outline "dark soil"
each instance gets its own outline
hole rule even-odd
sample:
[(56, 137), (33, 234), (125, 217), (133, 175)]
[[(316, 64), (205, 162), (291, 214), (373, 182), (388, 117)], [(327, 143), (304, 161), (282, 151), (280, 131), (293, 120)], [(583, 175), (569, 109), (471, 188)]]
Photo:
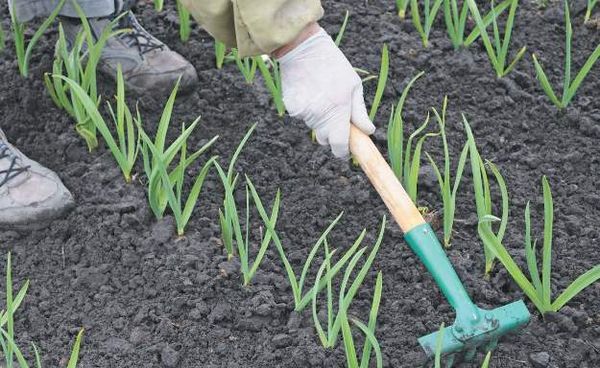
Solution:
[[(344, 367), (346, 362), (340, 347), (331, 353), (320, 347), (309, 312), (294, 314), (291, 290), (276, 251), (270, 250), (251, 287), (243, 287), (235, 263), (228, 263), (221, 245), (217, 214), (223, 196), (216, 176), (212, 173), (184, 239), (175, 239), (172, 217), (157, 223), (147, 205), (143, 183), (125, 184), (109, 152), (102, 148), (90, 155), (74, 130), (72, 120), (53, 105), (41, 82), (42, 72), (50, 71), (56, 30), (43, 37), (32, 59), (32, 78), (19, 78), (11, 42), (0, 56), (0, 125), (11, 141), (32, 157), (58, 172), (77, 199), (78, 207), (65, 218), (54, 222), (48, 229), (29, 233), (0, 232), (1, 254), (12, 251), (16, 285), (31, 279), (29, 294), (18, 312), (19, 344), (39, 343), (47, 367), (63, 365), (75, 334), (82, 326), (86, 329), (80, 367)], [(479, 44), (455, 53), (446, 35), (441, 16), (433, 29), (430, 48), (424, 49), (410, 22), (397, 19), (393, 1), (325, 1), (324, 27), (335, 34), (346, 9), (353, 12), (342, 47), (356, 66), (376, 72), (383, 42), (391, 48), (391, 78), (377, 122), (380, 128), (374, 139), (384, 149), (387, 114), (409, 79), (423, 69), (427, 75), (416, 84), (405, 106), (409, 130), (421, 122), (430, 106), (439, 107), (445, 94), (450, 98), (448, 131), (454, 164), (465, 140), (459, 114), (465, 113), (472, 125), (484, 158), (496, 162), (507, 180), (511, 201), (511, 217), (505, 244), (523, 265), (523, 210), (528, 199), (532, 201), (536, 236), (541, 238), (541, 176), (548, 175), (555, 199), (555, 222), (552, 285), (556, 295), (585, 270), (600, 262), (598, 221), (600, 202), (596, 176), (600, 166), (600, 94), (600, 66), (596, 66), (565, 113), (556, 112), (536, 82), (530, 52), (513, 73), (501, 80), (496, 79), (483, 48)], [(187, 45), (178, 40), (175, 8), (158, 15), (146, 4), (137, 9), (143, 25), (193, 62), (199, 72), (201, 87), (176, 102), (175, 123), (203, 118), (190, 146), (198, 146), (216, 134), (222, 136), (212, 152), (226, 160), (251, 124), (258, 121), (258, 129), (240, 159), (239, 170), (250, 175), (269, 203), (278, 187), (283, 191), (283, 202), (278, 229), (297, 272), (310, 247), (324, 228), (342, 210), (346, 214), (330, 240), (335, 248), (346, 249), (363, 228), (369, 229), (368, 245), (372, 242), (386, 209), (361, 172), (345, 162), (333, 159), (326, 149), (312, 144), (303, 123), (277, 117), (259, 80), (255, 86), (247, 86), (233, 64), (220, 71), (214, 67), (213, 40), (198, 28)], [(364, 290), (358, 295), (352, 313), (366, 321), (376, 271), (384, 272), (384, 292), (377, 331), (386, 367), (415, 367), (424, 359), (416, 338), (436, 330), (442, 322), (452, 323), (453, 313), (426, 272), (406, 246), (396, 225), (389, 221), (385, 239)], [(600, 283), (595, 284), (576, 297), (561, 313), (542, 319), (531, 303), (532, 323), (520, 333), (505, 338), (493, 355), (492, 367), (529, 367), (548, 354), (551, 367), (600, 367)], [(460, 195), (453, 247), (447, 252), (477, 304), (491, 309), (524, 296), (500, 265), (487, 281), (483, 276), (483, 251), (477, 236), (475, 211), (468, 174)], [(564, 37), (562, 2), (554, 2), (541, 11), (533, 1), (524, 0), (518, 14), (511, 50), (525, 45), (539, 56), (556, 86), (562, 80)], [(575, 1), (573, 5), (574, 33), (574, 69), (578, 69), (600, 41), (600, 31), (582, 25), (584, 1)], [(420, 204), (436, 209), (441, 204), (435, 179), (426, 166), (420, 188)], [(149, 130), (155, 127), (164, 100), (144, 96), (140, 106)], [(425, 149), (439, 157), (440, 143), (430, 139)], [(4, 30), (8, 29), (7, 5), (0, 4)], [(114, 87), (108, 82), (101, 87), (109, 97)], [(366, 88), (367, 101), (374, 93), (373, 81)]]

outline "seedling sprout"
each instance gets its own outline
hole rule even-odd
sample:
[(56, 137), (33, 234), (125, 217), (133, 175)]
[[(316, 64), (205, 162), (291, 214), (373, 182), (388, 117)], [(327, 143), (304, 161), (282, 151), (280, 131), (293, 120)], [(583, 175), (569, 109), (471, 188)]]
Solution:
[[(468, 3), (464, 1), (459, 11), (458, 0), (444, 0), (444, 17), (447, 30), (451, 41), (455, 49), (459, 49), (461, 47), (469, 47), (476, 39), (480, 37), (480, 32), (478, 27), (475, 27), (469, 35), (465, 38), (466, 29), (469, 13)], [(483, 23), (486, 27), (493, 21), (495, 17), (503, 13), (506, 8), (511, 4), (512, 0), (505, 0), (493, 8), (483, 19)]]
[(575, 78), (571, 82), (572, 46), (572, 39), (573, 33), (568, 2), (565, 0), (564, 4), (565, 12), (566, 35), (565, 58), (565, 65), (562, 96), (560, 99), (554, 91), (544, 70), (536, 55), (532, 54), (537, 77), (540, 83), (542, 88), (553, 104), (559, 109), (563, 109), (567, 107), (573, 98), (584, 79), (585, 79), (600, 56), (600, 45), (598, 45), (594, 51), (589, 57)]
[(419, 7), (419, 2), (416, 0), (410, 0), (412, 20), (415, 27), (420, 34), (422, 43), (424, 47), (429, 47), (429, 36), (438, 12), (442, 4), (443, 0), (434, 0), (433, 4), (431, 4), (431, 0), (423, 0), (423, 14), (424, 18), (422, 22)]
[[(40, 38), (55, 20), (64, 5), (66, 0), (60, 0), (54, 9), (34, 34), (27, 45), (25, 42), (25, 31), (26, 27), (24, 23), (19, 22), (16, 17), (15, 2), (12, 2), (13, 9), (10, 13), (11, 17), (11, 25), (13, 34), (18, 66), (20, 74), (24, 77), (28, 77), (29, 73), (29, 63), (34, 48)], [(73, 5), (77, 6), (76, 1), (73, 1)]]
[[(333, 348), (336, 344), (343, 321), (355, 297), (372, 265), (377, 254), (382, 240), (385, 227), (385, 218), (383, 219), (379, 236), (363, 265), (358, 272), (354, 280), (349, 284), (352, 273), (367, 250), (367, 247), (363, 247), (354, 254), (347, 266), (340, 287), (338, 307), (337, 314), (334, 315), (333, 308), (333, 295), (331, 282), (331, 278), (326, 279), (327, 319), (327, 331), (322, 327), (318, 314), (317, 301), (323, 273), (330, 274), (332, 269), (331, 264), (331, 259), (335, 251), (330, 252), (328, 242), (324, 241), (325, 258), (323, 263), (319, 268), (313, 289), (312, 296), (312, 308), (313, 320), (319, 337), (321, 342), (325, 348)], [(363, 237), (361, 234), (351, 249), (362, 243)]]
[(389, 72), (389, 53), (387, 44), (384, 44), (382, 51), (380, 68), (378, 82), (375, 95), (371, 107), (369, 115), (370, 120), (374, 121), (382, 99), (384, 93), (388, 78)]
[(512, 71), (516, 65), (523, 57), (526, 51), (526, 46), (522, 47), (517, 53), (512, 62), (509, 63), (509, 49), (516, 11), (519, 4), (519, 0), (511, 0), (509, 12), (505, 25), (503, 38), (501, 39), (500, 31), (498, 26), (496, 9), (492, 1), (491, 9), (493, 28), (493, 45), (488, 34), (486, 25), (480, 14), (479, 9), (474, 0), (464, 0), (467, 1), (472, 15), (475, 20), (478, 29), (489, 58), (498, 78), (502, 78)]
[(413, 142), (425, 129), (429, 123), (430, 117), (429, 113), (421, 126), (411, 134), (406, 142), (404, 138), (404, 130), (403, 109), (405, 101), (412, 86), (425, 72), (421, 72), (411, 80), (405, 88), (400, 98), (396, 108), (392, 108), (388, 126), (388, 153), (392, 169), (397, 177), (401, 182), (412, 200), (416, 202), (418, 194), (418, 183), (422, 148), (426, 139), (437, 135), (440, 133), (431, 133), (423, 134), (418, 140), (413, 151)]
[(410, 0), (396, 0), (396, 4), (398, 15), (400, 19), (405, 19), (406, 15), (406, 11), (410, 2)]
[[(501, 195), (501, 209), (502, 211), (500, 225), (498, 231), (495, 235), (500, 241), (503, 239), (507, 226), (509, 211), (509, 204), (508, 191), (504, 179), (495, 165), (490, 162), (485, 163), (481, 157), (474, 137), (470, 125), (463, 114), (463, 119), (465, 130), (467, 134), (467, 143), (469, 147), (469, 152), (471, 167), (471, 172), (473, 180), (473, 185), (477, 214), (480, 221), (487, 216), (492, 215), (492, 201), (490, 183), (486, 166), (491, 170), (498, 185)], [(485, 270), (485, 274), (488, 275), (494, 266), (495, 256), (484, 240)], [(491, 222), (486, 222), (483, 226), (487, 227), (491, 230)]]
[(585, 17), (584, 21), (585, 21), (586, 24), (591, 18), (592, 12), (595, 7), (597, 4), (598, 0), (587, 0), (587, 5)]
[(180, 35), (180, 39), (184, 42), (186, 42), (189, 40), (191, 33), (191, 16), (189, 12), (183, 5), (180, 0), (176, 0), (177, 9), (180, 25), (179, 31)]
[[(225, 248), (229, 259), (233, 258), (234, 252), (233, 244), (234, 240), (234, 216), (237, 217), (237, 211), (229, 211), (235, 209), (227, 205), (228, 195), (228, 191), (234, 192), (240, 175), (235, 171), (235, 166), (240, 155), (244, 147), (256, 128), (257, 124), (254, 124), (245, 135), (237, 147), (229, 162), (228, 169), (225, 177), (221, 179), (224, 186), (225, 193), (225, 197), (223, 205), (223, 210), (219, 210), (219, 221), (221, 229), (222, 239)], [(217, 170), (221, 168), (220, 164), (216, 164)]]
[(446, 115), (448, 100), (447, 95), (444, 99), (441, 116), (436, 109), (432, 109), (438, 122), (443, 145), (444, 158), (443, 175), (438, 166), (428, 152), (426, 154), (433, 168), (439, 183), (443, 205), (443, 218), (444, 240), (444, 245), (449, 248), (451, 239), (456, 209), (456, 197), (466, 162), (467, 157), (469, 150), (468, 144), (465, 144), (460, 156), (453, 184), (451, 188), (450, 159), (450, 155), (448, 145), (448, 140), (446, 134)]
[[(375, 335), (375, 330), (382, 292), (383, 282), (382, 274), (380, 271), (377, 277), (369, 319), (369, 324), (367, 325), (357, 319), (352, 318), (348, 318), (347, 310), (343, 310), (340, 317), (342, 334), (343, 336), (344, 350), (346, 354), (347, 362), (349, 368), (369, 368), (373, 350), (375, 352), (376, 364), (377, 368), (381, 368), (383, 365), (382, 355), (380, 346)], [(354, 339), (349, 321), (357, 327), (365, 336), (361, 359), (358, 361)]]
[(595, 266), (580, 276), (571, 284), (552, 302), (551, 278), (554, 208), (551, 190), (547, 178), (543, 176), (542, 181), (544, 204), (544, 224), (541, 269), (541, 274), (538, 268), (537, 241), (532, 241), (530, 207), (528, 202), (525, 211), (525, 253), (530, 281), (508, 252), (498, 237), (494, 235), (487, 223), (499, 220), (492, 216), (487, 216), (479, 222), (479, 233), (486, 245), (503, 264), (513, 279), (533, 303), (542, 315), (551, 312), (557, 312), (572, 299), (589, 286), (600, 279), (600, 265)]
[(286, 111), (283, 99), (282, 81), (278, 62), (271, 58), (267, 58), (266, 62), (262, 56), (256, 56), (254, 59), (261, 73), (266, 86), (272, 96), (275, 107), (279, 116), (283, 117)]

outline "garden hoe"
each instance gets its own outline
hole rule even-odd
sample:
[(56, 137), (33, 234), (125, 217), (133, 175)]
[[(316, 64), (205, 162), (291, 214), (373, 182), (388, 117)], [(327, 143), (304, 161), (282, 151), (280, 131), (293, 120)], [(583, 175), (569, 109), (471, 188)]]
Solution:
[[(478, 347), (482, 347), (488, 351), (494, 349), (500, 337), (529, 323), (530, 315), (523, 301), (519, 301), (491, 310), (485, 310), (478, 307), (473, 303), (443, 249), (432, 228), (424, 219), (371, 139), (357, 128), (352, 125), (350, 137), (350, 150), (385, 203), (394, 218), (404, 233), (405, 239), (412, 250), (426, 267), (456, 313), (454, 325), (446, 328), (441, 345), (441, 352), (451, 364), (457, 354), (464, 351), (466, 360), (472, 359)], [(433, 357), (436, 353), (439, 331), (419, 338), (419, 342), (429, 357)]]

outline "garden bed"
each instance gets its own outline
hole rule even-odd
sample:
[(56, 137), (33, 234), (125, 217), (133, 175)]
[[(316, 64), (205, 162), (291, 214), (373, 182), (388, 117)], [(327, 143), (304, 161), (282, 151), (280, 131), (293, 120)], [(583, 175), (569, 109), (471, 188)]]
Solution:
[[(31, 288), (17, 315), (18, 342), (23, 346), (34, 340), (44, 353), (44, 366), (58, 366), (66, 358), (75, 333), (85, 327), (80, 367), (344, 367), (343, 350), (325, 351), (319, 344), (309, 310), (295, 314), (291, 290), (278, 254), (272, 247), (251, 286), (243, 287), (236, 261), (228, 261), (220, 240), (218, 210), (222, 202), (222, 189), (216, 173), (211, 173), (185, 238), (175, 238), (172, 217), (157, 223), (148, 208), (144, 185), (137, 181), (127, 186), (109, 152), (103, 148), (89, 155), (69, 116), (54, 107), (43, 86), (42, 73), (50, 70), (56, 33), (55, 28), (43, 38), (34, 53), (30, 80), (19, 77), (11, 41), (0, 55), (0, 125), (11, 141), (28, 155), (58, 172), (77, 200), (77, 209), (45, 230), (32, 232), (0, 231), (0, 255), (12, 251), (16, 285), (30, 278)], [(410, 21), (398, 19), (393, 1), (325, 1), (324, 28), (335, 34), (347, 8), (352, 13), (342, 48), (357, 67), (377, 72), (382, 43), (390, 45), (390, 79), (376, 123), (375, 143), (384, 150), (387, 116), (408, 81), (421, 70), (427, 73), (414, 86), (405, 106), (405, 119), (411, 132), (431, 107), (440, 108), (444, 95), (449, 95), (448, 135), (454, 164), (466, 139), (459, 114), (464, 113), (470, 121), (483, 157), (496, 163), (507, 181), (511, 206), (508, 230), (504, 243), (523, 265), (523, 210), (531, 199), (536, 236), (541, 237), (541, 176), (547, 174), (555, 198), (555, 227), (552, 283), (555, 295), (586, 270), (600, 262), (599, 230), (600, 196), (597, 184), (600, 165), (600, 65), (593, 69), (570, 106), (559, 114), (536, 82), (530, 51), (540, 57), (554, 84), (562, 79), (564, 43), (563, 9), (560, 1), (540, 10), (533, 1), (523, 0), (517, 16), (511, 49), (528, 45), (528, 54), (508, 76), (498, 81), (479, 41), (467, 50), (453, 51), (440, 16), (432, 33), (430, 48), (424, 49)], [(385, 207), (359, 168), (333, 158), (326, 149), (313, 144), (302, 122), (278, 118), (260, 81), (249, 87), (232, 63), (218, 71), (214, 65), (213, 40), (197, 27), (187, 45), (178, 40), (175, 8), (157, 15), (149, 5), (141, 5), (138, 12), (140, 20), (151, 32), (192, 61), (199, 73), (201, 86), (194, 92), (177, 100), (174, 122), (190, 122), (203, 115), (190, 144), (198, 147), (217, 134), (221, 137), (211, 152), (227, 160), (251, 124), (258, 121), (258, 128), (240, 157), (239, 170), (248, 174), (270, 201), (279, 187), (283, 194), (278, 229), (292, 263), (298, 271), (317, 236), (343, 210), (345, 214), (330, 241), (334, 248), (347, 249), (363, 228), (370, 230), (366, 245), (374, 241)], [(384, 285), (377, 332), (386, 367), (415, 367), (424, 360), (417, 338), (453, 321), (452, 311), (421, 264), (408, 249), (397, 226), (388, 219), (386, 236), (364, 290), (359, 293), (351, 313), (366, 320), (376, 271), (383, 271)], [(559, 313), (542, 317), (528, 301), (533, 321), (519, 334), (507, 336), (493, 355), (491, 367), (528, 367), (548, 356), (552, 367), (600, 367), (600, 283), (596, 283), (580, 294)], [(468, 172), (459, 192), (454, 241), (448, 254), (475, 301), (482, 307), (493, 308), (524, 297), (500, 264), (488, 280), (483, 277), (484, 259)], [(574, 30), (574, 66), (577, 70), (600, 41), (600, 30), (583, 25), (584, 0), (572, 3)], [(427, 166), (421, 179), (419, 204), (436, 210), (441, 205), (437, 181)], [(143, 96), (139, 105), (148, 128), (155, 128), (165, 99)], [(430, 139), (424, 149), (439, 156), (441, 147), (437, 139)], [(7, 5), (0, 3), (4, 30), (8, 29)], [(369, 101), (376, 85), (370, 81), (365, 91)], [(107, 82), (101, 88), (109, 96), (114, 87)]]

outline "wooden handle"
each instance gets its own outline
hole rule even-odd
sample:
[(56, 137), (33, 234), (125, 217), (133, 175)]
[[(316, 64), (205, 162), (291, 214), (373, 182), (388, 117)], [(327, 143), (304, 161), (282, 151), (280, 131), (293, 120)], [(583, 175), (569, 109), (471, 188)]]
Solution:
[(390, 167), (368, 135), (352, 125), (350, 135), (350, 150), (370, 180), (372, 184), (383, 200), (395, 220), (403, 231), (405, 233), (420, 225), (424, 224), (425, 220), (412, 201)]

